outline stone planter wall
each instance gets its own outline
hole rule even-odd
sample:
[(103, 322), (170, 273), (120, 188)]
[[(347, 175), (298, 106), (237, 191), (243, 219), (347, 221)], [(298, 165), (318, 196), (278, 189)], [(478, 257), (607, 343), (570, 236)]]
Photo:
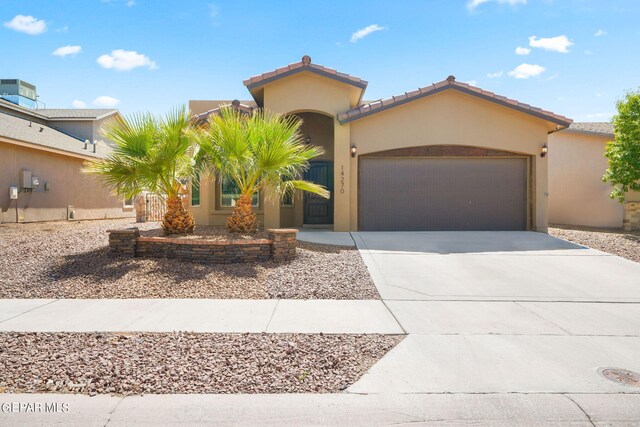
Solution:
[(139, 228), (130, 228), (132, 229), (116, 230), (108, 230), (109, 236), (109, 246), (112, 253), (122, 255), (133, 257), (136, 253), (137, 239), (140, 237)]
[(293, 229), (270, 229), (266, 231), (269, 233), (269, 237), (271, 241), (271, 255), (273, 260), (277, 262), (282, 261), (286, 261), (294, 259), (296, 256), (296, 236), (297, 230)]
[(220, 241), (216, 240), (186, 239), (158, 237), (141, 237), (137, 228), (122, 230), (109, 230), (109, 245), (113, 254), (131, 257), (162, 258), (169, 258), (187, 261), (220, 264), (259, 262), (271, 260), (277, 262), (293, 260), (296, 255), (296, 236), (297, 230), (289, 229), (280, 229), (268, 230), (269, 239), (239, 240)]
[(640, 202), (624, 202), (623, 226), (624, 231), (640, 231)]

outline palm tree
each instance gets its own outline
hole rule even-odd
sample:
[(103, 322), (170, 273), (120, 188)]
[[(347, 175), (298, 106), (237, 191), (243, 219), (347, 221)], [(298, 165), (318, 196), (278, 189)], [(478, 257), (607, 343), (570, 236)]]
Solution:
[(237, 199), (233, 215), (227, 219), (227, 227), (230, 232), (255, 232), (258, 226), (257, 219), (252, 209), (252, 195), (264, 189), (280, 198), (287, 194), (291, 195), (297, 190), (308, 191), (326, 198), (331, 194), (324, 186), (298, 179), (309, 166), (309, 161), (324, 152), (321, 147), (310, 146), (305, 144), (299, 131), (301, 121), (298, 117), (272, 113), (256, 109), (251, 116), (229, 107), (222, 107), (219, 115), (210, 115), (207, 125), (189, 132), (196, 145), (196, 164), (199, 170), (208, 171), (221, 180), (228, 179), (235, 183), (241, 195)]
[(184, 182), (193, 175), (193, 150), (187, 132), (191, 125), (190, 118), (186, 108), (183, 106), (172, 110), (161, 119), (148, 113), (135, 114), (125, 118), (118, 118), (108, 123), (102, 134), (115, 143), (115, 148), (106, 158), (89, 161), (84, 168), (86, 172), (100, 175), (116, 194), (125, 198), (131, 198), (145, 190), (167, 196), (167, 210), (163, 219), (162, 225), (166, 234), (180, 234), (193, 232), (195, 224), (192, 216), (184, 207), (181, 200), (186, 188)]

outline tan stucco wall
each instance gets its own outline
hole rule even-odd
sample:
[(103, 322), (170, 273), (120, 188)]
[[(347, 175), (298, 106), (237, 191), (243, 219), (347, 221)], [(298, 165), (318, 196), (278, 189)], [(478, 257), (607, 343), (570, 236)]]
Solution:
[[(402, 105), (353, 122), (351, 124), (351, 142), (357, 146), (359, 155), (397, 148), (432, 145), (467, 145), (509, 151), (531, 156), (533, 164), (532, 179), (533, 226), (535, 230), (545, 232), (547, 228), (547, 159), (539, 157), (541, 146), (547, 142), (547, 133), (551, 125), (541, 120), (472, 96), (450, 90)], [(351, 209), (350, 228), (356, 231), (358, 202), (357, 193), (357, 159), (350, 159), (350, 196)]]
[[(84, 159), (61, 155), (0, 142), (0, 222), (16, 222), (16, 206), (19, 222), (59, 220), (67, 220), (69, 211), (74, 211), (74, 219), (94, 219), (136, 217), (133, 208), (124, 208), (122, 200), (112, 195), (98, 179), (82, 172)], [(39, 190), (43, 190), (46, 181), (52, 186), (50, 191), (21, 192), (17, 201), (9, 199), (8, 187), (12, 185), (20, 186), (20, 174), (23, 169), (29, 170), (41, 180)]]
[(579, 133), (560, 131), (549, 136), (549, 223), (556, 224), (575, 225), (596, 227), (617, 228), (622, 227), (623, 209), (621, 204), (609, 197), (611, 190), (610, 184), (602, 182), (602, 177), (608, 166), (604, 155), (606, 144), (610, 137)]

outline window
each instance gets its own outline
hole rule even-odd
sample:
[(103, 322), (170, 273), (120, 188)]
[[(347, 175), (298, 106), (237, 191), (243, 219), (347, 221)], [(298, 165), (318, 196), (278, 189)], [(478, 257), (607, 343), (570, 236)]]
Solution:
[(191, 184), (191, 206), (200, 206), (200, 176), (199, 172), (196, 172), (196, 176), (192, 179)]
[[(222, 179), (221, 188), (221, 207), (235, 207), (235, 203), (236, 199), (240, 196), (240, 191), (238, 187), (234, 181), (226, 177)], [(258, 205), (259, 193), (254, 193), (252, 197), (252, 206), (257, 207)]]
[(294, 193), (285, 193), (282, 198), (281, 205), (283, 207), (293, 207), (294, 205), (294, 200), (295, 196)]
[(124, 207), (129, 208), (134, 206), (133, 199), (131, 196), (130, 198), (128, 198), (124, 199)]
[[(285, 192), (282, 197), (281, 202), (281, 207), (293, 207), (294, 205), (295, 193), (297, 192), (293, 191), (291, 192)], [(283, 181), (288, 181), (292, 179), (293, 178), (287, 177), (283, 177)]]

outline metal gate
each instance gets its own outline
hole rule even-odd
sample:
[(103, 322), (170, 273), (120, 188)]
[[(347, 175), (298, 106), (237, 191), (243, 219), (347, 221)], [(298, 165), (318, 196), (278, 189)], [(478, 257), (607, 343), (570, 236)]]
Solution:
[(150, 193), (146, 193), (140, 196), (140, 200), (144, 203), (138, 209), (138, 222), (144, 222), (151, 221), (149, 222), (161, 221), (167, 209), (166, 195), (161, 195)]

